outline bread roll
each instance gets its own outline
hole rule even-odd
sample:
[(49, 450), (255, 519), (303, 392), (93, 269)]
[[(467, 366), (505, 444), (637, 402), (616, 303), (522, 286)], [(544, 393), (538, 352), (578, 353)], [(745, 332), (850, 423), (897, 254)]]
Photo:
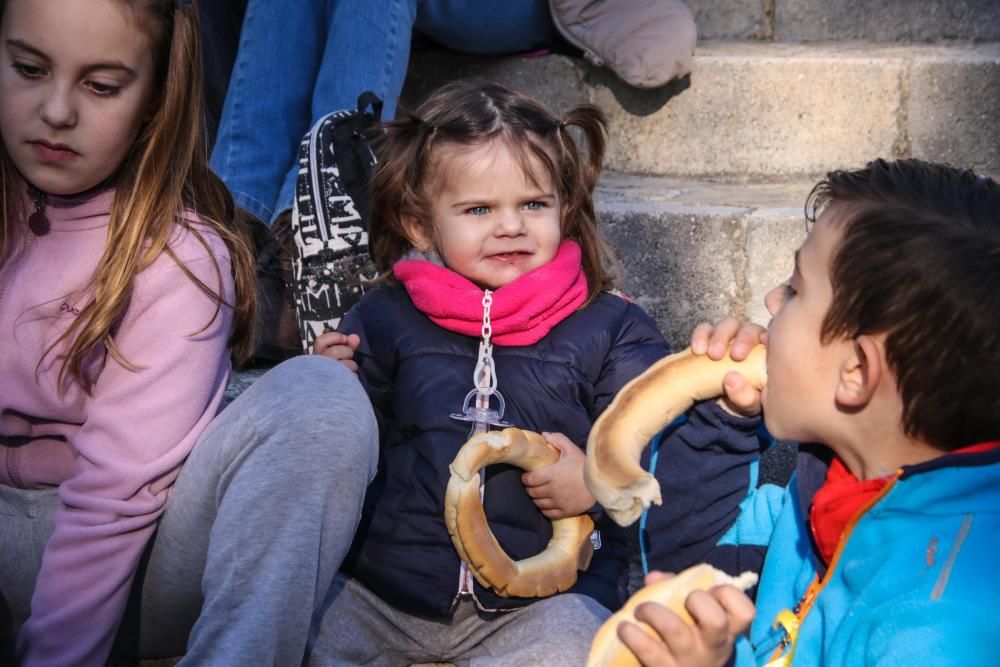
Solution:
[(594, 526), (592, 518), (586, 515), (553, 520), (552, 536), (545, 550), (538, 555), (514, 562), (502, 549), (488, 526), (480, 495), (480, 469), (490, 464), (507, 463), (531, 471), (559, 461), (560, 452), (537, 433), (514, 428), (476, 434), (463, 446), (450, 466), (451, 474), (445, 496), (445, 521), (456, 550), (480, 584), (493, 589), (499, 596), (546, 597), (568, 589), (576, 582), (578, 570), (586, 570), (594, 550), (589, 538)]
[(759, 391), (766, 381), (765, 352), (763, 345), (756, 345), (744, 361), (735, 362), (728, 356), (716, 362), (705, 355), (694, 355), (689, 349), (662, 359), (622, 388), (609, 406), (594, 424), (588, 439), (584, 475), (587, 486), (596, 499), (619, 525), (627, 526), (634, 522), (651, 503), (661, 504), (660, 487), (655, 477), (639, 465), (640, 456), (653, 437), (696, 402), (717, 397), (723, 394), (723, 380), (728, 371), (739, 371)]
[(635, 620), (635, 609), (641, 604), (647, 602), (657, 602), (675, 613), (692, 626), (694, 622), (684, 604), (691, 593), (698, 590), (708, 590), (715, 586), (729, 584), (745, 591), (757, 583), (758, 576), (752, 572), (745, 572), (737, 577), (732, 577), (708, 564), (700, 564), (685, 570), (671, 578), (645, 587), (636, 592), (617, 613), (613, 614), (601, 627), (595, 635), (586, 667), (638, 667), (640, 663), (632, 652), (618, 638), (617, 629), (621, 622), (628, 621), (635, 623), (643, 630), (655, 638), (660, 636), (650, 625)]

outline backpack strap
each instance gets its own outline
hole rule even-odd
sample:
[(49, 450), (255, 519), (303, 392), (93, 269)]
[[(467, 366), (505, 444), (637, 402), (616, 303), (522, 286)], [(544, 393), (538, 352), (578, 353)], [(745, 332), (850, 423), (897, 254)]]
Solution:
[(364, 282), (377, 277), (368, 254), (368, 223), (370, 212), (370, 182), (376, 159), (370, 145), (370, 137), (380, 123), (382, 102), (374, 93), (366, 92), (359, 96), (357, 107), (330, 113), (319, 120), (304, 137), (299, 150), (299, 171), (292, 217), (292, 283), (300, 335), (305, 352), (309, 352), (317, 336), (337, 328), (342, 317), (364, 294)]

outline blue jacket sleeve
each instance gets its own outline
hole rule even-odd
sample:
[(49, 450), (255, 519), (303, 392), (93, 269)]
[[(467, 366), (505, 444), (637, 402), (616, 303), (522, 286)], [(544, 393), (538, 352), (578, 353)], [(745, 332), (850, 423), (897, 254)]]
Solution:
[(683, 417), (662, 432), (644, 453), (643, 464), (653, 473), (660, 485), (663, 505), (651, 507), (643, 516), (639, 527), (644, 569), (676, 572), (700, 562), (707, 562), (733, 575), (748, 570), (760, 572), (766, 544), (719, 544), (721, 540), (737, 522), (744, 507), (744, 501), (756, 491), (756, 473), (762, 441), (758, 434), (761, 420), (737, 417), (727, 413), (714, 401), (706, 401), (697, 405)]

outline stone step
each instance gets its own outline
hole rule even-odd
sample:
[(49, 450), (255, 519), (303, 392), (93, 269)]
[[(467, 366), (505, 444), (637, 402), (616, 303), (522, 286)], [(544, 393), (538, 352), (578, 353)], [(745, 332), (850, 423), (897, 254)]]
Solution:
[(653, 316), (673, 349), (686, 347), (692, 328), (701, 321), (716, 321), (729, 314), (764, 324), (770, 319), (763, 305), (764, 294), (791, 274), (794, 252), (806, 237), (804, 203), (815, 181), (794, 180), (777, 183), (749, 183), (739, 184), (605, 173), (595, 195), (601, 227), (621, 258), (624, 277), (619, 288)]
[(700, 40), (737, 39), (759, 39), (785, 41), (866, 40), (889, 42), (933, 42), (945, 40), (1000, 41), (1000, 4), (995, 0), (883, 0), (875, 3), (869, 0), (703, 0), (685, 0), (693, 12)]
[(1000, 174), (1000, 43), (973, 45), (882, 45), (862, 43), (802, 44), (723, 42), (699, 45), (691, 76), (658, 89), (640, 90), (624, 85), (609, 71), (561, 54), (538, 57), (475, 57), (434, 50), (414, 53), (402, 103), (410, 109), (436, 86), (459, 77), (478, 76), (494, 79), (534, 94), (558, 111), (580, 103), (597, 103), (610, 117), (610, 143), (606, 166), (622, 172), (690, 178), (759, 179), (818, 175), (833, 167), (858, 166), (875, 157), (915, 157), (975, 168), (982, 173)]

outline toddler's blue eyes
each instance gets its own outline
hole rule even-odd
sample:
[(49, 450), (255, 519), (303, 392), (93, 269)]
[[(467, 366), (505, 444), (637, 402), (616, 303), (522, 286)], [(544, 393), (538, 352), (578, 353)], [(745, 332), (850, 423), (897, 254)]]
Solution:
[(485, 206), (475, 206), (477, 207), (472, 207), (467, 210), (467, 213), (477, 216), (484, 215), (489, 212), (489, 208)]

